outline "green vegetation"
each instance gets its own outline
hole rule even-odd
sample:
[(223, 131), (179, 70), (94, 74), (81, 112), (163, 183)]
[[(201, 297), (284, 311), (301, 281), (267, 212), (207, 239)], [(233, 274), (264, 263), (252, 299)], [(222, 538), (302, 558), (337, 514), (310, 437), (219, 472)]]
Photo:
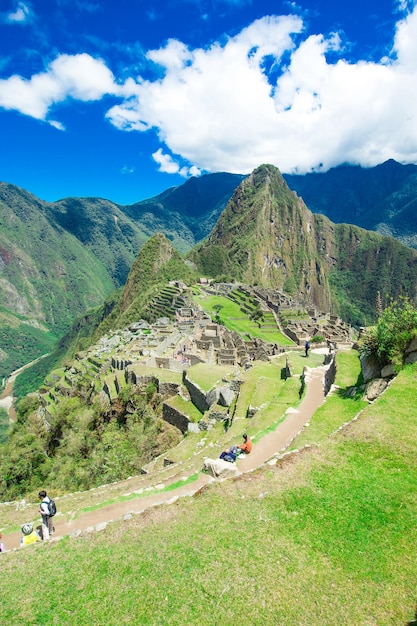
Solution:
[(412, 303), (408, 297), (400, 296), (397, 301), (392, 301), (380, 314), (376, 325), (367, 329), (362, 341), (360, 349), (362, 354), (376, 357), (382, 366), (392, 362), (400, 368), (404, 361), (406, 349), (412, 340), (417, 337), (417, 307)]
[[(207, 314), (230, 330), (237, 332), (243, 336), (255, 337), (270, 343), (276, 343), (281, 346), (292, 345), (291, 340), (280, 332), (279, 327), (272, 328), (270, 327), (266, 328), (259, 323), (259, 314), (256, 306), (248, 307), (246, 311), (242, 303), (240, 304), (225, 296), (217, 296), (197, 295), (195, 300)], [(273, 319), (269, 317), (268, 321), (270, 325)]]
[(8, 437), (9, 427), (9, 419), (7, 411), (4, 408), (0, 407), (0, 444), (2, 444), (6, 442)]
[[(119, 623), (216, 626), (220, 621), (235, 621), (248, 626), (310, 624), (325, 626), (340, 624), (399, 626), (412, 618), (416, 601), (414, 552), (417, 539), (416, 464), (417, 423), (413, 411), (417, 366), (407, 366), (378, 401), (367, 407), (356, 421), (340, 435), (322, 441), (320, 447), (246, 476), (212, 485), (197, 498), (178, 500), (174, 505), (158, 508), (127, 521), (111, 524), (105, 531), (74, 540), (67, 538), (55, 544), (36, 546), (2, 556), (2, 601), (0, 616), (2, 623), (49, 625), (63, 623), (115, 625)], [(49, 570), (49, 584), (41, 595), (33, 583), (45, 562), (46, 550), (49, 560), (61, 565)]]
[(235, 368), (231, 366), (221, 366), (211, 367), (204, 363), (200, 363), (187, 369), (187, 377), (199, 386), (202, 390), (207, 392), (224, 378), (231, 376)]
[[(20, 498), (25, 494), (35, 493), (39, 484), (51, 484), (59, 492), (90, 488), (106, 482), (111, 482), (139, 472), (142, 466), (163, 451), (179, 442), (181, 433), (158, 417), (160, 408), (157, 397), (148, 386), (143, 392), (125, 392), (119, 398), (117, 413), (112, 420), (98, 404), (87, 406), (82, 398), (62, 398), (46, 416), (47, 428), (43, 417), (37, 412), (38, 404), (37, 399), (28, 397), (20, 401), (18, 419), (11, 430), (7, 443), (0, 447), (0, 494), (2, 499)], [(126, 410), (132, 402), (135, 393), (134, 412)]]
[(180, 288), (176, 286), (167, 284), (171, 281), (182, 281), (187, 284), (192, 284), (196, 279), (196, 274), (184, 260), (164, 235), (157, 233), (146, 242), (137, 258), (133, 264), (120, 301), (98, 330), (103, 334), (112, 328), (122, 328), (133, 322), (143, 319), (153, 322), (159, 317), (174, 317), (176, 309), (184, 305)]
[(195, 405), (190, 401), (185, 400), (177, 395), (167, 400), (167, 404), (183, 414), (188, 417), (189, 421), (197, 423), (202, 419), (203, 415)]
[(0, 325), (0, 342), (1, 350), (7, 355), (0, 362), (0, 378), (8, 376), (12, 372), (24, 365), (37, 358), (41, 355), (51, 351), (56, 343), (56, 335), (23, 323), (18, 326)]

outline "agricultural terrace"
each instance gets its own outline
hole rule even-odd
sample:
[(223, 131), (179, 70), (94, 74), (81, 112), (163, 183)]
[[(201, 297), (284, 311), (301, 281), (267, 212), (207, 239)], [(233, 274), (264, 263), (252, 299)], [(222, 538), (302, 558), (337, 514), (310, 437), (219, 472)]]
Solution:
[[(255, 310), (254, 306), (245, 308), (248, 312), (244, 312), (242, 305), (225, 296), (215, 295), (206, 295), (202, 292), (194, 297), (196, 302), (214, 321), (225, 326), (228, 330), (237, 332), (241, 335), (247, 335), (251, 337), (255, 337), (269, 343), (275, 343), (281, 346), (286, 346), (293, 345), (293, 342), (280, 331), (276, 325), (274, 317), (269, 313), (265, 313), (267, 325), (263, 324), (261, 318), (257, 321), (250, 319), (250, 310)], [(275, 328), (271, 327), (274, 323)]]

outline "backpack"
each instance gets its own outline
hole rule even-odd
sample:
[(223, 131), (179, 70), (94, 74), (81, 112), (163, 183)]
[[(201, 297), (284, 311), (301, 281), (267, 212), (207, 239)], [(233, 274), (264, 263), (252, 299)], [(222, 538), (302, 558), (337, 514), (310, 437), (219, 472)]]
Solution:
[(57, 512), (56, 505), (54, 501), (55, 500), (50, 499), (48, 503), (49, 515), (51, 517), (53, 517), (56, 513)]

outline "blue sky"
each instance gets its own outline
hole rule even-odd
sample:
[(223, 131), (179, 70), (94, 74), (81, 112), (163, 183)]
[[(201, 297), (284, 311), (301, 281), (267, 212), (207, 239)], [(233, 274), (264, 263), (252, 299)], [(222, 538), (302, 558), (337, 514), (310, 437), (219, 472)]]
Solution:
[(391, 157), (403, 163), (417, 163), (417, 11), (414, 0), (326, 0), (291, 2), (267, 0), (2, 0), (0, 7), (0, 179), (20, 186), (49, 201), (71, 196), (99, 196), (127, 205), (183, 183), (189, 176), (218, 171), (248, 173), (262, 163), (273, 163), (284, 173), (323, 171), (343, 163), (375, 166)]

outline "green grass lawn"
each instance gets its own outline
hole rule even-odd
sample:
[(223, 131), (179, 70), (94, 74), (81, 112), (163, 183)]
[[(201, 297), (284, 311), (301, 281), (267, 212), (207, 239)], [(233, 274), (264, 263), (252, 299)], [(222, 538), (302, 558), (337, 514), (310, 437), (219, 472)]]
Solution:
[(260, 328), (257, 323), (250, 320), (248, 316), (241, 310), (239, 305), (228, 298), (223, 296), (197, 296), (196, 301), (210, 317), (214, 320), (217, 312), (214, 307), (218, 306), (222, 307), (219, 312), (220, 323), (230, 330), (238, 332), (241, 335), (248, 335), (259, 338), (267, 342), (274, 343), (281, 346), (293, 345), (293, 342), (279, 331), (278, 327), (274, 330), (270, 329)]
[(202, 419), (203, 415), (195, 405), (190, 401), (184, 400), (181, 396), (177, 395), (173, 396), (166, 401), (167, 404), (185, 415), (193, 422), (197, 422)]
[(192, 366), (187, 369), (187, 378), (199, 386), (203, 391), (207, 392), (210, 390), (225, 377), (231, 376), (236, 368), (234, 366), (220, 365), (213, 366), (205, 363), (199, 363), (193, 366)]
[(230, 622), (250, 626), (354, 626), (400, 626), (412, 618), (416, 601), (417, 487), (417, 417), (414, 409), (417, 374), (417, 364), (406, 367), (378, 400), (363, 411), (360, 418), (337, 435), (323, 440), (319, 446), (237, 479), (216, 483), (197, 497), (178, 501), (168, 507), (159, 507), (124, 522), (112, 523), (104, 531), (78, 539), (64, 539), (57, 543), (38, 545), (2, 555), (2, 602), (0, 608), (0, 623), (16, 626), (131, 624), (174, 626), (194, 625), (213, 626)]

